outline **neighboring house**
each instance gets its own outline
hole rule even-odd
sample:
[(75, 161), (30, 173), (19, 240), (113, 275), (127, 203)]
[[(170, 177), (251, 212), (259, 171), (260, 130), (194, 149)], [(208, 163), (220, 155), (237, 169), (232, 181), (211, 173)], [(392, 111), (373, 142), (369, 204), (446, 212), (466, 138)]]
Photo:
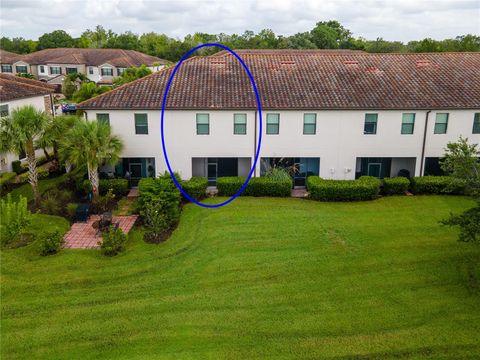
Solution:
[[(27, 105), (31, 105), (40, 110), (53, 114), (53, 101), (52, 94), (54, 91), (54, 86), (38, 81), (5, 74), (0, 74), (0, 117), (9, 116), (14, 109)], [(0, 172), (8, 171), (12, 171), (12, 161), (19, 160), (25, 160), (25, 154), (0, 153)], [(44, 152), (40, 149), (35, 152), (38, 157)]]
[[(329, 179), (353, 179), (365, 174), (380, 177), (397, 176), (400, 170), (406, 170), (412, 176), (440, 173), (439, 160), (447, 144), (463, 136), (476, 143), (480, 143), (480, 53), (378, 54), (369, 54), (362, 52), (281, 50), (271, 51), (237, 50), (254, 76), (261, 100), (263, 132), (260, 156), (254, 176), (262, 175), (268, 168), (280, 162), (287, 165), (296, 165), (295, 186), (303, 186), (307, 175), (317, 175)], [(165, 140), (171, 166), (186, 179), (195, 176), (208, 177), (213, 184), (218, 176), (247, 175), (253, 163), (259, 132), (257, 106), (251, 84), (242, 66), (230, 53), (224, 52), (208, 57), (194, 57), (184, 62), (177, 72), (169, 92), (165, 115)], [(112, 128), (124, 141), (123, 159), (114, 171), (123, 177), (128, 170), (133, 180), (166, 171), (160, 133), (160, 122), (163, 93), (173, 68), (169, 68), (79, 104), (86, 112), (87, 119), (109, 122)]]
[(3, 55), (4, 51), (1, 54), (1, 62), (2, 72), (15, 74), (26, 70), (36, 76), (39, 80), (58, 83), (66, 75), (72, 73), (81, 73), (86, 75), (90, 80), (100, 84), (111, 85), (114, 78), (120, 76), (123, 71), (129, 67), (136, 67), (145, 65), (155, 72), (164, 67), (168, 61), (132, 50), (114, 49), (61, 48), (53, 48), (38, 51), (30, 54), (20, 55), (10, 53)]
[(20, 55), (0, 49), (0, 69), (1, 73), (11, 74), (30, 73), (31, 71), (29, 64), (24, 61), (23, 58), (24, 55)]

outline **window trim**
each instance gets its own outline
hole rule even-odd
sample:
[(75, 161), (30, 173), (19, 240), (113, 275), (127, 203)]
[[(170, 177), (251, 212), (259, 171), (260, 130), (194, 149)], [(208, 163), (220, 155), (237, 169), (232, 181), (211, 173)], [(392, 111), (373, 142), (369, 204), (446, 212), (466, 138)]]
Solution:
[[(15, 67), (15, 71), (16, 73), (20, 73), (27, 74), (28, 72), (28, 66), (26, 65), (16, 65)], [(25, 72), (19, 71), (18, 72), (18, 68), (25, 68)]]
[(478, 113), (474, 113), (474, 118), (472, 130), (472, 134), (480, 134), (480, 112)]
[[(247, 114), (245, 113), (234, 113), (233, 129), (233, 134), (236, 135), (246, 135), (247, 133)], [(244, 121), (243, 123), (239, 123), (237, 124), (236, 120), (237, 121), (236, 117), (240, 115), (243, 116), (244, 116)], [(236, 125), (242, 125), (244, 126), (244, 132), (236, 132)]]
[(91, 65), (88, 69), (89, 73), (89, 75), (93, 75), (94, 74), (94, 70), (92, 66)]
[[(76, 67), (66, 67), (65, 69), (65, 73), (68, 75), (71, 74), (75, 73), (74, 74), (78, 73), (78, 68)], [(75, 72), (69, 72), (69, 70), (75, 70)]]
[[(102, 67), (101, 70), (101, 76), (113, 76), (113, 67)], [(104, 70), (106, 70), (109, 69), (111, 73), (110, 74), (106, 74), (105, 75)]]
[[(5, 117), (9, 115), (9, 104), (2, 104), (4, 105), (0, 105), (0, 117)], [(6, 110), (2, 110), (2, 106), (4, 108), (6, 108)]]
[[(266, 135), (279, 135), (280, 125), (280, 113), (267, 113), (266, 116)], [(275, 124), (269, 124), (269, 116), (271, 116), (272, 115), (276, 115), (277, 119), (277, 123)], [(271, 132), (269, 132), (269, 125), (276, 125), (277, 127), (277, 131), (273, 133)]]
[[(134, 121), (135, 131), (135, 135), (147, 135), (149, 134), (148, 119), (148, 114), (146, 113), (134, 113)], [(146, 120), (145, 124), (139, 125), (137, 124), (137, 120), (141, 120), (136, 117), (140, 115), (143, 116), (144, 114), (145, 118), (144, 119)], [(137, 129), (140, 128), (146, 128), (146, 132), (138, 132)]]
[[(99, 122), (103, 122), (109, 125), (110, 127), (110, 120), (109, 113), (96, 113), (96, 121)], [(99, 115), (102, 116), (106, 115), (107, 117), (107, 119), (99, 119)]]
[[(363, 134), (366, 135), (376, 135), (378, 131), (378, 113), (365, 113), (364, 123), (364, 127)], [(369, 121), (368, 123), (375, 123), (374, 132), (367, 132), (365, 129), (365, 128), (367, 124), (367, 117), (369, 115), (375, 115), (375, 122), (373, 122)]]
[[(317, 113), (304, 113), (303, 120), (303, 135), (316, 135), (317, 116)], [(306, 124), (305, 122), (307, 114), (308, 115), (313, 115), (314, 117), (314, 122), (310, 124)], [(307, 125), (313, 125), (313, 133), (306, 133), (305, 130), (305, 126)]]
[[(436, 113), (436, 116), (434, 126), (434, 134), (437, 135), (443, 135), (447, 134), (448, 130), (449, 117), (449, 113)], [(444, 123), (438, 123), (438, 116), (440, 115), (446, 115), (446, 122)], [(437, 125), (445, 125), (445, 127), (444, 132), (437, 132)]]
[[(1, 64), (1, 69), (2, 73), (12, 73), (13, 71), (13, 65), (9, 64)], [(11, 71), (6, 71), (3, 69), (7, 68)]]
[[(196, 135), (210, 135), (210, 114), (208, 113), (196, 113)], [(205, 133), (200, 133), (199, 130), (199, 125), (207, 125), (207, 132)], [(199, 116), (206, 116), (207, 118), (207, 123), (199, 123)]]
[[(402, 113), (401, 133), (401, 135), (414, 135), (415, 127), (416, 113)], [(410, 123), (404, 123), (405, 118), (405, 115), (413, 115), (413, 121)], [(404, 132), (404, 125), (411, 125), (412, 127), (411, 132)]]
[[(61, 66), (50, 66), (50, 74), (53, 75), (61, 75), (62, 73), (62, 71)], [(57, 68), (58, 70), (58, 72), (56, 72)], [(55, 69), (55, 72), (54, 70), (52, 69)]]

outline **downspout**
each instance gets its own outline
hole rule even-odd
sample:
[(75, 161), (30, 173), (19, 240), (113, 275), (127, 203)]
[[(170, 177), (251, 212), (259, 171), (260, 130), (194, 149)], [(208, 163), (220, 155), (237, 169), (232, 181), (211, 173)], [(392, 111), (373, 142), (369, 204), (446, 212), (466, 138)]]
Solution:
[(428, 127), (429, 115), (431, 112), (431, 110), (426, 111), (425, 124), (423, 139), (422, 147), (421, 160), (420, 172), (419, 176), (423, 176), (424, 172), (425, 154), (426, 142)]
[[(255, 160), (257, 144), (257, 110), (255, 110), (255, 114), (254, 129), (254, 141), (253, 156), (253, 160)], [(256, 177), (256, 165), (254, 169), (253, 177)]]
[(50, 100), (50, 105), (52, 117), (55, 117), (56, 116), (55, 111), (54, 99), (52, 94), (51, 93), (49, 94)]

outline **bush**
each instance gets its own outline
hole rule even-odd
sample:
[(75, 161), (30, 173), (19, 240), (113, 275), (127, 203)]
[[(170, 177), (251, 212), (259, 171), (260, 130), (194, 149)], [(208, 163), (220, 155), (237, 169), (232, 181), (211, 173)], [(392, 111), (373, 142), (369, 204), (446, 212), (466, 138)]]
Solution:
[(63, 204), (68, 203), (72, 198), (72, 194), (70, 191), (66, 190), (52, 189), (45, 193), (40, 203), (39, 208), (42, 213), (53, 215), (62, 215), (65, 213), (65, 209), (63, 208)]
[(42, 233), (39, 236), (39, 241), (40, 255), (45, 256), (54, 254), (59, 252), (63, 246), (64, 242), (63, 234), (57, 229), (56, 230)]
[(26, 171), (25, 170), (22, 166), (20, 160), (14, 160), (16, 161), (12, 161), (12, 169), (16, 174), (20, 174)]
[(107, 256), (112, 256), (116, 255), (120, 252), (125, 250), (125, 246), (127, 239), (126, 235), (118, 228), (111, 226), (108, 231), (104, 232), (102, 241), (99, 243), (102, 253)]
[(412, 192), (416, 194), (463, 194), (465, 190), (465, 183), (459, 179), (448, 176), (425, 176), (421, 177), (414, 177), (412, 180)]
[(76, 215), (76, 212), (79, 205), (76, 203), (68, 203), (66, 207), (66, 210), (68, 215), (71, 220), (75, 220), (74, 219)]
[[(204, 198), (206, 195), (206, 189), (208, 185), (208, 181), (207, 178), (197, 177), (192, 177), (190, 180), (186, 181), (182, 181), (181, 185), (185, 192), (192, 198), (196, 200), (200, 200)], [(187, 200), (186, 197), (185, 200)]]
[[(46, 168), (37, 168), (38, 179), (43, 179), (48, 177), (49, 175), (49, 170)], [(28, 182), (29, 176), (29, 175), (28, 171), (19, 175), (19, 181), (20, 183), (24, 183)]]
[(126, 179), (101, 179), (99, 182), (99, 191), (100, 195), (105, 195), (108, 191), (110, 189), (112, 190), (113, 194), (119, 197), (121, 197), (127, 195), (129, 191), (128, 184), (128, 180)]
[(155, 203), (147, 203), (142, 211), (142, 215), (145, 223), (146, 229), (144, 236), (144, 241), (151, 243), (158, 243), (164, 240), (168, 237), (168, 231), (170, 228), (167, 218), (165, 214), (159, 206)]
[(407, 177), (400, 177), (388, 178), (384, 178), (382, 191), (386, 195), (391, 195), (404, 194), (407, 192), (410, 185), (410, 181)]
[(217, 178), (216, 186), (218, 191), (218, 194), (222, 196), (232, 196), (236, 194), (244, 183), (245, 183), (246, 179), (246, 177), (221, 177)]
[(0, 231), (0, 235), (2, 243), (5, 244), (15, 240), (23, 229), (31, 223), (31, 214), (27, 206), (27, 199), (21, 195), (16, 203), (12, 201), (11, 194), (7, 194), (6, 200), (2, 199), (0, 202), (0, 212), (1, 216)]
[(13, 184), (16, 178), (17, 174), (14, 172), (3, 172), (5, 173), (0, 173), (0, 192), (2, 192), (8, 189), (9, 187), (9, 185)]
[(292, 181), (290, 177), (277, 180), (267, 177), (260, 177), (256, 178), (251, 178), (243, 194), (243, 195), (248, 196), (254, 196), (283, 197), (287, 197), (291, 195), (293, 185)]
[(372, 200), (378, 196), (380, 185), (380, 180), (376, 178), (368, 176), (363, 176), (356, 180), (326, 180), (316, 176), (309, 176), (307, 179), (307, 187), (311, 198), (315, 200), (326, 201), (357, 201)]
[(114, 192), (110, 188), (104, 196), (101, 195), (95, 196), (92, 202), (93, 207), (92, 211), (98, 213), (103, 213), (112, 210), (115, 204), (114, 201), (116, 196), (112, 193)]

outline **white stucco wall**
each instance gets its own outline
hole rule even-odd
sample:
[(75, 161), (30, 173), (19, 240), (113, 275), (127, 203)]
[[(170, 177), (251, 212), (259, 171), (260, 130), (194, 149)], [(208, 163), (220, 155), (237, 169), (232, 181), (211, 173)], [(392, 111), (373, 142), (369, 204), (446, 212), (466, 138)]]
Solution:
[[(416, 158), (415, 176), (420, 174), (421, 154), (426, 111), (403, 110), (373, 111), (354, 110), (350, 111), (311, 111), (263, 111), (263, 137), (260, 157), (320, 157), (320, 176), (327, 178), (342, 179), (353, 179), (355, 175), (356, 157), (379, 157)], [(185, 178), (191, 177), (192, 157), (254, 157), (254, 129), (255, 111), (181, 111), (166, 111), (165, 124), (166, 143), (171, 165)], [(163, 172), (166, 168), (161, 147), (160, 130), (160, 111), (136, 111), (148, 114), (149, 135), (135, 135), (134, 111), (126, 110), (106, 111), (87, 111), (88, 119), (96, 119), (96, 113), (109, 113), (112, 130), (123, 139), (125, 146), (123, 157), (155, 157), (157, 172)], [(480, 134), (472, 134), (474, 114), (480, 110), (441, 110), (450, 114), (447, 134), (433, 134), (436, 110), (429, 114), (425, 157), (441, 157), (448, 142), (457, 140), (460, 135), (467, 137), (473, 142), (480, 143)], [(247, 135), (233, 135), (233, 113), (247, 113)], [(196, 135), (196, 113), (210, 113), (210, 135)], [(267, 113), (280, 113), (280, 135), (266, 135), (266, 117)], [(303, 135), (303, 113), (317, 113), (316, 135)], [(416, 113), (414, 134), (410, 135), (401, 135), (402, 113)], [(378, 113), (377, 131), (376, 135), (363, 135), (365, 113)], [(260, 163), (257, 163), (257, 175), (260, 175)]]

